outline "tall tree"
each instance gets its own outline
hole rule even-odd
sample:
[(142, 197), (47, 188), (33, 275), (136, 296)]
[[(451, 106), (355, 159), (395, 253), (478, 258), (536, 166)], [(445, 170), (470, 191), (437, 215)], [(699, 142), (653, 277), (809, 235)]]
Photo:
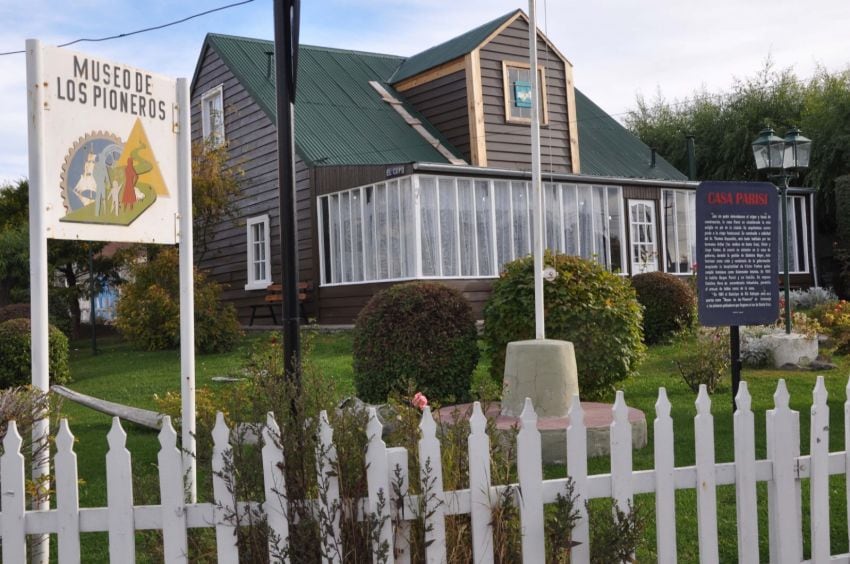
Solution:
[(216, 227), (223, 221), (233, 217), (235, 210), (235, 198), (239, 195), (243, 172), (237, 163), (230, 157), (227, 143), (215, 143), (211, 140), (195, 143), (192, 149), (192, 198), (195, 251), (195, 262), (200, 264), (208, 252), (210, 246), (216, 235)]
[(735, 80), (730, 91), (723, 93), (695, 92), (690, 98), (669, 102), (660, 95), (651, 103), (638, 96), (636, 109), (630, 112), (626, 119), (627, 126), (646, 143), (655, 148), (681, 170), (687, 170), (686, 134), (695, 135), (698, 179), (725, 180), (759, 180), (750, 145), (764, 126), (772, 126), (780, 137), (792, 126), (797, 126), (814, 142), (810, 169), (795, 181), (795, 185), (818, 188), (818, 228), (821, 233), (832, 233), (835, 228), (834, 187), (836, 178), (850, 172), (850, 70), (832, 73), (821, 67), (809, 80), (801, 80), (791, 69), (775, 70), (769, 59), (760, 71), (750, 78)]

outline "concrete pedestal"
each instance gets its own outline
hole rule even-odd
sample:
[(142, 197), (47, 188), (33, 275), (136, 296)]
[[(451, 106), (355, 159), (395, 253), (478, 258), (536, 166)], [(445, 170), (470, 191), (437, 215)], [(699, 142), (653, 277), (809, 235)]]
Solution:
[(809, 338), (804, 335), (795, 333), (788, 334), (784, 333), (768, 335), (761, 338), (768, 342), (772, 352), (774, 366), (779, 369), (787, 364), (796, 364), (801, 366), (805, 366), (809, 364), (818, 357), (819, 351), (818, 339), (815, 337)]
[(579, 393), (574, 347), (571, 342), (556, 340), (543, 339), (511, 342), (507, 346), (501, 407), (501, 415), (517, 418), (521, 414), (526, 397), (531, 398), (538, 417), (565, 417), (572, 401), (572, 396)]

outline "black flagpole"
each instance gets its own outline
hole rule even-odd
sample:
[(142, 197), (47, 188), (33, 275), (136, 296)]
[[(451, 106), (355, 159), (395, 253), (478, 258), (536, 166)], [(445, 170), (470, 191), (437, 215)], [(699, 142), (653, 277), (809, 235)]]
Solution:
[(298, 282), (296, 233), (295, 197), (293, 104), (295, 99), (300, 8), (300, 0), (274, 0), (275, 39), (275, 58), (277, 101), (278, 167), (283, 298), (282, 313), (285, 371), (286, 377), (300, 386), (300, 341), (298, 301)]

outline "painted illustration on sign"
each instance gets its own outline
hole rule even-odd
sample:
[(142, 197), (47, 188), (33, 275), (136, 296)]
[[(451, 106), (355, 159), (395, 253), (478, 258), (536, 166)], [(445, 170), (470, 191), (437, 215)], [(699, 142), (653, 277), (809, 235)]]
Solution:
[(111, 132), (93, 132), (83, 136), (70, 148), (63, 167), (61, 191), (67, 213), (59, 220), (65, 222), (129, 225), (140, 216), (160, 197), (168, 197), (169, 193), (157, 164), (155, 156), (141, 122), (137, 119), (126, 140)]

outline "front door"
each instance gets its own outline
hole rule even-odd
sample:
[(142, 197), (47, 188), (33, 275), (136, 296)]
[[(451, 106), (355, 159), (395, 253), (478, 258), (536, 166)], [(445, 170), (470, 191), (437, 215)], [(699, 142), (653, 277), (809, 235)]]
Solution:
[(657, 261), (656, 221), (655, 214), (655, 202), (650, 200), (629, 200), (630, 237), (631, 241), (631, 271), (632, 275), (648, 272), (652, 272), (658, 270)]

